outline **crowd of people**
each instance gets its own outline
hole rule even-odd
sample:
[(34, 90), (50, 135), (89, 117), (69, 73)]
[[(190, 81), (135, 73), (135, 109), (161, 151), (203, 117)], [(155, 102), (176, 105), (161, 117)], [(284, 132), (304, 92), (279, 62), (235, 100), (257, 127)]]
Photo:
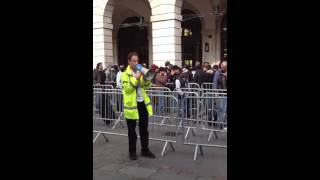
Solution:
[[(167, 87), (171, 90), (182, 88), (187, 88), (189, 83), (196, 83), (201, 86), (203, 82), (204, 83), (213, 83), (215, 89), (227, 89), (227, 61), (222, 61), (219, 65), (215, 65), (211, 66), (207, 61), (201, 64), (198, 60), (194, 66), (184, 65), (180, 67), (176, 65), (172, 65), (168, 60), (163, 67), (159, 67), (154, 64), (151, 65), (150, 70), (156, 73), (155, 75), (151, 82), (152, 82), (153, 86), (162, 87)], [(93, 78), (94, 84), (109, 84), (115, 86), (113, 87), (121, 88), (121, 74), (125, 69), (125, 65), (115, 65), (109, 66), (104, 69), (102, 63), (98, 63), (96, 67), (93, 72)], [(148, 69), (147, 65), (144, 63), (141, 65)]]
[[(183, 65), (182, 68), (176, 65), (172, 65), (168, 60), (163, 67), (159, 67), (153, 63), (149, 70), (154, 72), (155, 74), (154, 78), (151, 81), (153, 86), (160, 87), (168, 87), (172, 91), (174, 90), (178, 92), (178, 97), (180, 101), (183, 99), (183, 91), (180, 89), (186, 88), (190, 88), (189, 83), (197, 83), (201, 87), (202, 83), (213, 83), (213, 89), (227, 89), (227, 61), (221, 61), (219, 65), (215, 65), (211, 66), (207, 61), (201, 64), (198, 60), (194, 66)], [(114, 87), (121, 88), (121, 76), (125, 70), (126, 67), (123, 65), (115, 65), (109, 66), (104, 69), (102, 63), (98, 63), (96, 67), (93, 72), (93, 79), (95, 85), (111, 85)], [(218, 110), (217, 114), (211, 114), (215, 111), (210, 111), (210, 121), (213, 116), (221, 122), (225, 122), (225, 116), (227, 109), (227, 103), (226, 99), (222, 99), (218, 105)], [(157, 112), (161, 113), (164, 109), (165, 104), (163, 98), (159, 98), (159, 100), (157, 108)], [(101, 97), (96, 96), (96, 102), (99, 102)], [(217, 126), (226, 130), (226, 126), (219, 125)], [(102, 110), (104, 112), (105, 103), (102, 103)], [(147, 65), (143, 62), (142, 66), (148, 69)], [(107, 116), (114, 116), (114, 114), (107, 114)], [(111, 122), (107, 121), (105, 122), (108, 124)], [(189, 111), (186, 111), (188, 116)], [(105, 115), (105, 112), (101, 113)], [(188, 109), (188, 107), (183, 108)]]

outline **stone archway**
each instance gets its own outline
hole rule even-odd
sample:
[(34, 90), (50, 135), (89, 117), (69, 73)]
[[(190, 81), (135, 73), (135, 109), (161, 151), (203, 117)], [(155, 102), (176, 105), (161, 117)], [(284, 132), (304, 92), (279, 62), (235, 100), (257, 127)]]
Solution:
[[(131, 52), (137, 52), (139, 56), (139, 62), (142, 63), (146, 63), (148, 67), (149, 65), (149, 57), (148, 36), (148, 28), (145, 26), (129, 26), (131, 27), (119, 28), (118, 31), (117, 36), (118, 58), (118, 62), (116, 62), (120, 65), (126, 65), (128, 64), (127, 57), (128, 53)], [(128, 23), (138, 23), (142, 17), (134, 16), (130, 16), (132, 17), (128, 17), (122, 22), (123, 24)]]
[[(144, 3), (148, 3), (150, 5), (152, 14), (150, 20), (152, 24), (152, 40), (149, 44), (152, 48), (152, 61), (159, 66), (163, 66), (165, 61), (169, 61), (173, 64), (181, 65), (181, 24), (182, 18), (181, 14), (182, 0), (150, 0), (148, 1), (144, 0)], [(102, 62), (106, 66), (111, 64), (114, 62), (113, 43), (112, 33), (114, 28), (112, 21), (113, 10), (116, 4), (114, 0), (94, 0), (93, 3), (93, 68), (98, 62)]]

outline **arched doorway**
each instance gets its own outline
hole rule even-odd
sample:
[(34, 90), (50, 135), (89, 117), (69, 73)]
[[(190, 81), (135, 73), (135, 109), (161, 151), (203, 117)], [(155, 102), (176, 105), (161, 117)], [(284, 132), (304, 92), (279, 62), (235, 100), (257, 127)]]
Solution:
[(193, 64), (194, 66), (196, 61), (200, 61), (201, 64), (202, 62), (202, 40), (201, 27), (202, 27), (200, 18), (195, 16), (197, 15), (192, 11), (188, 9), (183, 9), (181, 13), (183, 18), (182, 17), (183, 20), (181, 24), (181, 32), (182, 56), (182, 64), (185, 64), (193, 66)]
[(223, 60), (227, 60), (227, 16), (225, 15), (222, 20), (221, 25), (220, 33), (221, 45), (221, 61)]
[(140, 64), (145, 63), (149, 66), (148, 37), (148, 32), (147, 27), (140, 23), (143, 19), (143, 17), (133, 16), (134, 17), (129, 17), (127, 18), (122, 22), (122, 26), (119, 28), (117, 37), (118, 47), (118, 61), (119, 65), (126, 65), (128, 64), (127, 57), (128, 53), (131, 52), (137, 52), (139, 55), (139, 60)]

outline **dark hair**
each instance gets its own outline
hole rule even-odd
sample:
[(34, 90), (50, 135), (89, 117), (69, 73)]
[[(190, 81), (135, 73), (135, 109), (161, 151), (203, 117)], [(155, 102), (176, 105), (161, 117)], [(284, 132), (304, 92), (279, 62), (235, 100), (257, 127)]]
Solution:
[(196, 67), (196, 69), (201, 69), (202, 65), (200, 64), (199, 63)]
[(218, 65), (214, 65), (213, 68), (214, 69), (218, 69)]
[(102, 66), (102, 63), (98, 63), (96, 66), (97, 71), (98, 69), (98, 68), (101, 64)]
[(220, 60), (219, 67), (220, 68), (221, 68), (221, 64), (224, 62), (228, 62), (226, 60), (222, 60), (221, 62)]
[(175, 70), (179, 70), (179, 67), (176, 65), (175, 65), (171, 67), (173, 68), (171, 69)]
[(166, 61), (165, 63), (165, 67), (166, 66), (170, 65), (170, 61)]
[(116, 70), (118, 70), (118, 65), (113, 65), (112, 67)]
[(138, 53), (136, 52), (130, 52), (128, 55), (128, 60), (131, 60), (131, 57), (134, 56), (138, 56)]
[(125, 69), (126, 68), (122, 65), (121, 64), (119, 68), (122, 73)]
[(160, 67), (159, 70), (159, 72), (164, 71), (165, 71), (167, 70), (163, 67)]

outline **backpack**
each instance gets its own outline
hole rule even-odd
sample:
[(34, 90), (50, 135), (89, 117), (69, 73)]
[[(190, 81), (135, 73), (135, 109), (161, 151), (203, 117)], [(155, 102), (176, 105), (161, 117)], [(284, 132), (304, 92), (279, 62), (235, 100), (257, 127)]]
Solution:
[(172, 91), (175, 89), (175, 80), (177, 79), (176, 76), (174, 76), (170, 74), (169, 76), (168, 74), (167, 83), (171, 83), (166, 86)]

